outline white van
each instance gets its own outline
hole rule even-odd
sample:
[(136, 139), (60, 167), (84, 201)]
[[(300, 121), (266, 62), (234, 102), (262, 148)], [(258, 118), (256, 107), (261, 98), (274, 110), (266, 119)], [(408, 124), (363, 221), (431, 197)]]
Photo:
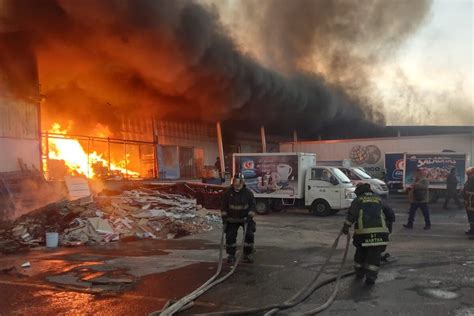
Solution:
[(368, 174), (360, 167), (337, 167), (356, 185), (359, 183), (366, 183), (370, 184), (372, 191), (383, 198), (387, 198), (389, 193), (388, 187), (384, 181), (380, 180), (372, 177)]
[(311, 213), (317, 216), (326, 216), (334, 214), (343, 209), (347, 209), (355, 197), (353, 184), (347, 176), (336, 167), (317, 165), (316, 154), (300, 153), (240, 153), (233, 155), (233, 174), (240, 173), (244, 176), (246, 185), (253, 193), (256, 199), (256, 211), (260, 214), (265, 214), (272, 210), (277, 211), (290, 206), (308, 207)]
[(354, 190), (354, 186), (350, 179), (338, 168), (325, 166), (318, 166), (310, 168), (310, 172), (307, 172), (306, 176), (305, 205), (310, 206), (311, 213), (318, 216), (324, 216), (337, 213), (339, 210), (348, 208), (355, 197)]

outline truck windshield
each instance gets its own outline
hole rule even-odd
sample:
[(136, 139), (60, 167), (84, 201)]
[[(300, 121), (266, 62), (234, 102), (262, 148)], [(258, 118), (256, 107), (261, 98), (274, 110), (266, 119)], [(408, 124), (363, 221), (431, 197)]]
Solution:
[(341, 183), (351, 183), (351, 181), (342, 171), (337, 168), (331, 168), (331, 171), (337, 178)]
[(355, 168), (350, 170), (352, 171), (357, 174), (357, 175), (363, 179), (371, 179), (372, 177), (360, 169), (359, 168)]

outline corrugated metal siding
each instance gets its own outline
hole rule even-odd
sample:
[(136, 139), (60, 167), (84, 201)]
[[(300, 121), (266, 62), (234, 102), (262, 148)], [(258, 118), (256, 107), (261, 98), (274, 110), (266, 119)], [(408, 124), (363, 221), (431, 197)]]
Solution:
[(20, 170), (19, 159), (21, 158), (23, 162), (30, 170), (34, 169), (41, 170), (40, 161), (40, 145), (39, 140), (35, 140), (6, 138), (0, 138), (0, 172), (7, 172), (18, 171)]
[(38, 109), (37, 105), (19, 101), (0, 99), (0, 137), (24, 139), (39, 139), (38, 130)]
[(153, 141), (153, 126), (158, 136), (158, 144), (163, 145), (169, 145), (185, 147), (192, 147), (203, 151), (205, 156), (200, 158), (205, 165), (213, 165), (218, 154), (217, 145), (217, 138), (215, 125), (198, 122), (185, 121), (181, 122), (177, 121), (157, 120), (153, 123), (151, 118), (124, 117), (122, 119), (121, 129), (122, 135), (125, 139), (145, 141)]

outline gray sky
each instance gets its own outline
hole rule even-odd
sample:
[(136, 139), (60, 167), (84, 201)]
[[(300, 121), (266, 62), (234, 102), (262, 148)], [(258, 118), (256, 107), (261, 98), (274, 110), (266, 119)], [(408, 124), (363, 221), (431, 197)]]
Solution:
[[(474, 1), (466, 0), (438, 0), (433, 2), (430, 15), (426, 22), (401, 48), (393, 59), (387, 63), (373, 79), (376, 85), (385, 97), (384, 105), (388, 123), (396, 125), (401, 124), (465, 125), (474, 125), (474, 73), (473, 52), (474, 40), (473, 21)], [(401, 98), (407, 102), (405, 107), (392, 106)], [(402, 80), (413, 89), (408, 94), (404, 88), (400, 90), (400, 86), (404, 86)], [(403, 74), (400, 79), (399, 73)]]

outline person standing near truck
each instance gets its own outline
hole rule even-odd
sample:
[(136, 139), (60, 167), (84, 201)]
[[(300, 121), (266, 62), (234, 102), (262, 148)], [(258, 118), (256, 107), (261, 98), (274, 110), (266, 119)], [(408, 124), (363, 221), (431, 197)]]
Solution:
[(461, 203), (459, 202), (457, 188), (459, 182), (457, 178), (456, 172), (456, 168), (454, 167), (453, 167), (450, 172), (447, 178), (447, 185), (446, 196), (443, 208), (448, 210), (448, 203), (450, 199), (453, 199), (456, 204), (460, 209), (461, 207)]
[(470, 229), (465, 234), (470, 235), (470, 239), (474, 239), (474, 167), (471, 167), (466, 170), (466, 174), (468, 178), (465, 184), (464, 183), (463, 194), (465, 207), (470, 227)]
[(425, 222), (424, 230), (428, 230), (431, 229), (430, 213), (428, 208), (429, 194), (428, 190), (429, 186), (429, 183), (424, 174), (423, 170), (417, 168), (414, 174), (414, 179), (409, 193), (410, 205), (409, 216), (407, 224), (402, 226), (408, 229), (412, 229), (415, 216), (417, 209), (419, 208), (422, 210)]
[(235, 255), (237, 248), (236, 241), (239, 228), (247, 223), (247, 228), (245, 236), (244, 253), (244, 261), (250, 263), (254, 262), (253, 254), (254, 238), (254, 234), (256, 230), (256, 224), (254, 220), (256, 202), (253, 193), (245, 186), (244, 177), (240, 174), (238, 174), (233, 178), (231, 187), (224, 193), (222, 202), (221, 213), (223, 224), (227, 227), (225, 228), (226, 240), (226, 251), (228, 255), (227, 262), (232, 265), (236, 259)]
[(392, 230), (392, 224), (395, 220), (395, 215), (392, 209), (378, 196), (372, 192), (369, 184), (365, 183), (358, 185), (355, 191), (357, 197), (352, 203), (350, 207), (344, 224), (342, 230), (343, 234), (348, 234), (351, 226), (355, 223), (355, 227), (353, 239), (353, 243), (356, 248), (356, 252), (354, 258), (354, 266), (356, 273), (358, 279), (366, 278), (365, 283), (369, 285), (374, 284), (378, 274), (378, 270), (380, 265), (381, 255), (386, 249), (388, 242), (389, 235)]

